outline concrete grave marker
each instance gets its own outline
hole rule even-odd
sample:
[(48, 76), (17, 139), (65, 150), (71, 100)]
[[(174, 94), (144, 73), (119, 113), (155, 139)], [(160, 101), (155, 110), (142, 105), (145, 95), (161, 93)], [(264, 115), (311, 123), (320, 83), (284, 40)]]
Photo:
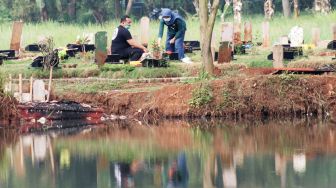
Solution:
[(232, 43), (237, 44), (241, 44), (241, 24), (239, 23), (234, 23), (234, 33), (233, 40), (234, 42)]
[(318, 28), (312, 28), (312, 42), (315, 46), (319, 46), (318, 45), (320, 41), (320, 29)]
[(270, 34), (269, 22), (265, 21), (267, 22), (263, 22), (262, 25), (262, 31), (263, 47), (267, 48), (268, 47), (270, 46), (270, 37), (269, 32)]
[(45, 84), (43, 80), (35, 80), (33, 83), (33, 101), (39, 102), (43, 102), (46, 101), (46, 95)]
[(19, 51), (21, 46), (21, 42), (22, 32), (24, 22), (20, 21), (15, 21), (13, 24), (12, 36), (11, 40), (10, 49), (12, 50)]
[(233, 35), (234, 30), (232, 22), (224, 22), (223, 24), (222, 22), (221, 37), (221, 41), (226, 41), (233, 42)]
[(148, 46), (149, 36), (150, 35), (149, 30), (150, 19), (147, 17), (142, 17), (140, 21), (140, 43), (144, 45), (144, 46)]
[(252, 26), (251, 22), (245, 22), (244, 27), (244, 41), (247, 42), (252, 42)]
[(303, 28), (298, 26), (293, 26), (295, 27), (291, 28), (290, 33), (289, 32), (288, 37), (291, 43), (290, 44), (291, 47), (298, 47), (302, 46), (303, 42)]
[(288, 45), (289, 44), (288, 41), (289, 41), (288, 36), (284, 35), (285, 36), (281, 36), (279, 39), (279, 44), (284, 45)]
[(283, 51), (283, 46), (281, 45), (274, 45), (273, 48), (273, 67), (276, 68), (280, 68), (284, 67), (283, 62), (283, 55), (284, 53), (283, 54), (284, 49)]
[(96, 46), (95, 55), (95, 59), (98, 66), (103, 66), (107, 57), (107, 32), (103, 31), (99, 32), (98, 31), (95, 35), (95, 48)]
[(218, 59), (218, 64), (227, 63), (229, 63), (231, 60), (231, 54), (232, 50), (231, 46), (231, 42), (227, 41), (223, 41), (223, 43), (222, 41), (219, 48)]

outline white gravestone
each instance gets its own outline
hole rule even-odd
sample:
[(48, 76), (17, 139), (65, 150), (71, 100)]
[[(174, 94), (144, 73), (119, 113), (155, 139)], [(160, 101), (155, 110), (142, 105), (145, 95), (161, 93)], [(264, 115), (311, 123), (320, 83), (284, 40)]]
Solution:
[(33, 101), (40, 102), (42, 102), (46, 101), (46, 97), (45, 84), (43, 80), (35, 80), (33, 84)]

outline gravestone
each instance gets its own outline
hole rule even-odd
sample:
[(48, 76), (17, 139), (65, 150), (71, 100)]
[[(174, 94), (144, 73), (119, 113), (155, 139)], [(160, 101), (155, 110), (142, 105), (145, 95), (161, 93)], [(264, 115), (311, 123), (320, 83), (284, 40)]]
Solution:
[(252, 26), (251, 22), (245, 22), (244, 27), (244, 41), (247, 42), (252, 42)]
[(223, 41), (223, 43), (222, 41), (219, 48), (218, 59), (218, 64), (227, 63), (229, 63), (231, 60), (232, 55), (232, 51), (231, 42), (227, 41)]
[(315, 46), (319, 46), (318, 45), (320, 41), (320, 29), (318, 28), (312, 28), (312, 42)]
[(224, 41), (233, 42), (233, 34), (234, 30), (232, 22), (224, 22), (223, 24), (222, 22), (221, 35), (221, 41)]
[(149, 36), (150, 35), (149, 30), (150, 19), (147, 17), (142, 17), (140, 21), (140, 43), (144, 45), (144, 46), (148, 46)]
[(295, 27), (291, 28), (290, 33), (289, 32), (288, 37), (290, 41), (290, 47), (301, 47), (303, 43), (303, 28), (298, 26), (293, 26)]
[(102, 31), (95, 33), (95, 48), (96, 46), (95, 55), (95, 60), (98, 65), (99, 66), (103, 66), (107, 57), (107, 32), (103, 31)]
[(265, 21), (267, 22), (263, 22), (262, 25), (262, 34), (263, 44), (262, 42), (263, 47), (267, 48), (268, 47), (270, 46), (270, 39), (269, 30), (270, 30), (269, 26), (269, 22)]
[(233, 40), (234, 42), (232, 43), (236, 44), (240, 44), (242, 43), (241, 40), (241, 24), (239, 23), (234, 23), (234, 33)]
[(283, 57), (284, 53), (283, 46), (281, 45), (274, 45), (273, 48), (273, 67), (276, 68), (280, 68), (284, 67), (283, 62)]
[(20, 21), (15, 21), (13, 24), (12, 36), (11, 40), (10, 49), (12, 50), (19, 51), (21, 46), (21, 42), (22, 32), (24, 22)]
[(38, 102), (45, 102), (46, 100), (46, 95), (45, 84), (43, 80), (35, 80), (33, 83), (33, 101)]
[(284, 45), (288, 45), (289, 43), (288, 44), (289, 41), (288, 36), (284, 35), (286, 36), (281, 36), (279, 39), (279, 44)]

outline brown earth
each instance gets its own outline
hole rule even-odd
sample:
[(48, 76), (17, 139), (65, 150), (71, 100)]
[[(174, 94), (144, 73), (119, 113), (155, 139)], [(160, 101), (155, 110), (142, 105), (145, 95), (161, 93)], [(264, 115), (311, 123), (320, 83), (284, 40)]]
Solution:
[[(270, 75), (255, 75), (252, 70), (251, 76), (241, 76), (225, 78), (211, 81), (205, 81), (201, 83), (183, 84), (182, 83), (164, 86), (161, 85), (161, 89), (136, 92), (123, 91), (123, 90), (93, 94), (67, 93), (56, 98), (59, 99), (67, 99), (99, 106), (104, 108), (108, 114), (114, 114), (131, 116), (139, 118), (182, 117), (188, 117), (217, 116), (232, 118), (281, 117), (286, 117), (323, 116), (336, 116), (336, 75), (311, 76), (303, 75), (282, 75), (278, 76)], [(209, 85), (213, 98), (211, 101), (198, 107), (192, 107), (189, 103), (191, 99), (195, 98), (192, 91), (197, 91), (205, 85)]]
[[(17, 117), (16, 104), (17, 104), (16, 100), (12, 97), (4, 94), (0, 92), (0, 120), (7, 120), (11, 119), (15, 117)], [(0, 123), (1, 125), (1, 121)]]

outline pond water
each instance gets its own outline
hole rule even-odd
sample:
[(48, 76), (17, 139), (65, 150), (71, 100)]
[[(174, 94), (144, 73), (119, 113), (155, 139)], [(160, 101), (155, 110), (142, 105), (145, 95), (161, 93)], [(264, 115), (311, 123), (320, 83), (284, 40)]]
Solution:
[(253, 122), (197, 121), (190, 122), (179, 120), (172, 121), (161, 121), (149, 124), (142, 122), (131, 121), (115, 122), (54, 130), (48, 129), (41, 130), (37, 129), (33, 132), (4, 128), (0, 128), (0, 188), (47, 188), (83, 188), (142, 187), (146, 188), (163, 187), (172, 188), (193, 187), (249, 187), (336, 187), (336, 142), (335, 138), (336, 126), (332, 123), (302, 120), (290, 121)]

